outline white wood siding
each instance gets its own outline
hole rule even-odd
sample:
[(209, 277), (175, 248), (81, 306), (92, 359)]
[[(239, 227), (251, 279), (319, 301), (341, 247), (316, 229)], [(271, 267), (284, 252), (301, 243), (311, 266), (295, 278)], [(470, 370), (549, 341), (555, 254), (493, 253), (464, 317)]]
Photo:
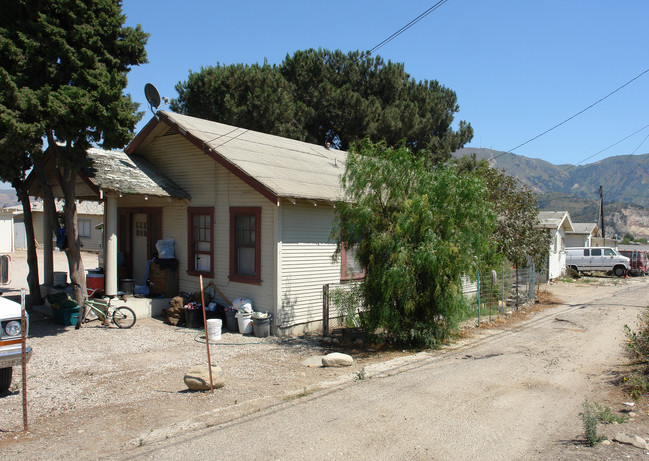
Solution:
[[(103, 215), (97, 215), (77, 214), (77, 220), (85, 219), (90, 221), (90, 237), (80, 237), (80, 239), (83, 244), (82, 250), (97, 252), (101, 250), (102, 246), (102, 241), (103, 231), (94, 227), (103, 222)], [(32, 215), (35, 239), (37, 247), (42, 247), (44, 240), (44, 213), (41, 211), (32, 211)], [(56, 239), (53, 235), (53, 246), (56, 246)]]
[(14, 227), (13, 212), (0, 212), (0, 252), (5, 253), (12, 253), (14, 250)]
[(553, 230), (550, 232), (551, 238), (551, 246), (549, 254), (548, 277), (549, 281), (555, 279), (561, 276), (565, 273), (565, 263), (566, 259), (565, 250), (565, 232), (563, 228), (557, 230)]
[[(173, 200), (163, 207), (163, 238), (175, 239), (176, 256), (179, 262), (179, 281), (180, 291), (199, 291), (199, 277), (187, 274), (188, 264), (187, 207), (214, 207), (214, 280), (204, 280), (204, 286), (211, 281), (231, 300), (240, 297), (251, 298), (254, 310), (267, 311), (277, 315), (274, 295), (276, 246), (274, 236), (274, 216), (276, 206), (179, 135), (170, 135), (157, 138), (136, 155), (143, 155), (158, 171), (172, 180), (192, 197), (190, 202)], [(229, 281), (230, 235), (230, 208), (241, 206), (261, 207), (261, 271), (262, 285), (255, 285)]]
[(324, 284), (340, 282), (341, 267), (339, 261), (335, 262), (331, 259), (337, 246), (329, 239), (334, 217), (334, 210), (331, 206), (323, 205), (314, 206), (306, 202), (298, 202), (294, 205), (287, 201), (283, 201), (280, 210), (282, 215), (281, 270), (281, 315), (276, 324), (287, 328), (296, 325), (322, 320), (322, 288)]

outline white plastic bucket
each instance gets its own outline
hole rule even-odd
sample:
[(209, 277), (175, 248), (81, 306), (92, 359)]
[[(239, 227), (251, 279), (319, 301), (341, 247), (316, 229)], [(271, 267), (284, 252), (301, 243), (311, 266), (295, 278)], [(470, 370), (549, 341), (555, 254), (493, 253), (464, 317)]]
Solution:
[(235, 316), (238, 321), (238, 325), (240, 334), (251, 334), (253, 331), (253, 327), (252, 314), (238, 312)]
[(215, 340), (221, 340), (222, 324), (222, 319), (207, 319), (207, 333), (210, 341)]

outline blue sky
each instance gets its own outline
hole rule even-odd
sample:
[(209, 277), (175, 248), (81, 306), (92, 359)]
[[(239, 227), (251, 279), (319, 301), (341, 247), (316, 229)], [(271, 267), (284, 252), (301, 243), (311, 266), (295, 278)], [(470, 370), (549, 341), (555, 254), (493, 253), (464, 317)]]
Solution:
[[(389, 61), (405, 63), (405, 69), (415, 80), (436, 80), (457, 93), (460, 110), (455, 120), (467, 120), (476, 132), (470, 146), (509, 150), (581, 111), (649, 68), (647, 23), (649, 4), (646, 0), (611, 1), (589, 0), (449, 0), (421, 21), (374, 53)], [(236, 2), (148, 0), (125, 0), (123, 6), (128, 25), (140, 24), (151, 35), (147, 47), (149, 64), (131, 69), (127, 91), (147, 112), (138, 129), (152, 117), (142, 89), (147, 82), (155, 84), (162, 96), (176, 97), (175, 84), (187, 79), (189, 70), (197, 71), (204, 66), (240, 63), (278, 63), (297, 50), (319, 47), (346, 51), (370, 49), (435, 4), (437, 0), (375, 1), (355, 0), (318, 2), (304, 1), (262, 1), (240, 0)], [(588, 164), (613, 155), (649, 153), (649, 126), (607, 151), (597, 153), (649, 124), (649, 72), (593, 108), (542, 137), (513, 151), (517, 154), (538, 158), (557, 164)]]

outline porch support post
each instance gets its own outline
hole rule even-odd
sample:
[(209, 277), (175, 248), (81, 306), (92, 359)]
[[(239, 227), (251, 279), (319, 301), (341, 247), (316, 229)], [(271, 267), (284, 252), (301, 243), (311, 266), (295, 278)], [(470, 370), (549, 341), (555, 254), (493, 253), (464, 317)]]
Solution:
[(106, 243), (104, 251), (104, 280), (105, 286), (104, 288), (106, 296), (115, 296), (117, 293), (117, 221), (118, 216), (117, 211), (117, 196), (111, 193), (105, 195), (105, 215)]
[(48, 287), (53, 287), (54, 283), (53, 274), (53, 233), (52, 224), (50, 218), (53, 212), (52, 207), (52, 202), (48, 200), (43, 200), (44, 211), (43, 216), (43, 284)]

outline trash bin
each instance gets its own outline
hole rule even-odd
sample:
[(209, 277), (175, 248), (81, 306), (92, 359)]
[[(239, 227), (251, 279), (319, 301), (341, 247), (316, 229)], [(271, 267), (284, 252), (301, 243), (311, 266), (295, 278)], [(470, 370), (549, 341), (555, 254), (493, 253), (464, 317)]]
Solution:
[(226, 322), (226, 326), (229, 332), (237, 332), (238, 330), (238, 322), (236, 316), (236, 310), (230, 309), (225, 309)]
[(237, 318), (239, 331), (242, 334), (249, 334), (253, 333), (253, 328), (252, 313), (247, 313), (239, 311), (235, 316)]
[(118, 287), (119, 291), (124, 292), (125, 295), (129, 295), (129, 296), (134, 294), (134, 280), (132, 279), (121, 279), (118, 283)]
[(270, 322), (272, 319), (272, 314), (267, 313), (256, 312), (252, 314), (254, 335), (261, 338), (266, 337), (270, 335)]
[(202, 309), (185, 309), (185, 317), (186, 327), (191, 328), (203, 328), (203, 316)]

